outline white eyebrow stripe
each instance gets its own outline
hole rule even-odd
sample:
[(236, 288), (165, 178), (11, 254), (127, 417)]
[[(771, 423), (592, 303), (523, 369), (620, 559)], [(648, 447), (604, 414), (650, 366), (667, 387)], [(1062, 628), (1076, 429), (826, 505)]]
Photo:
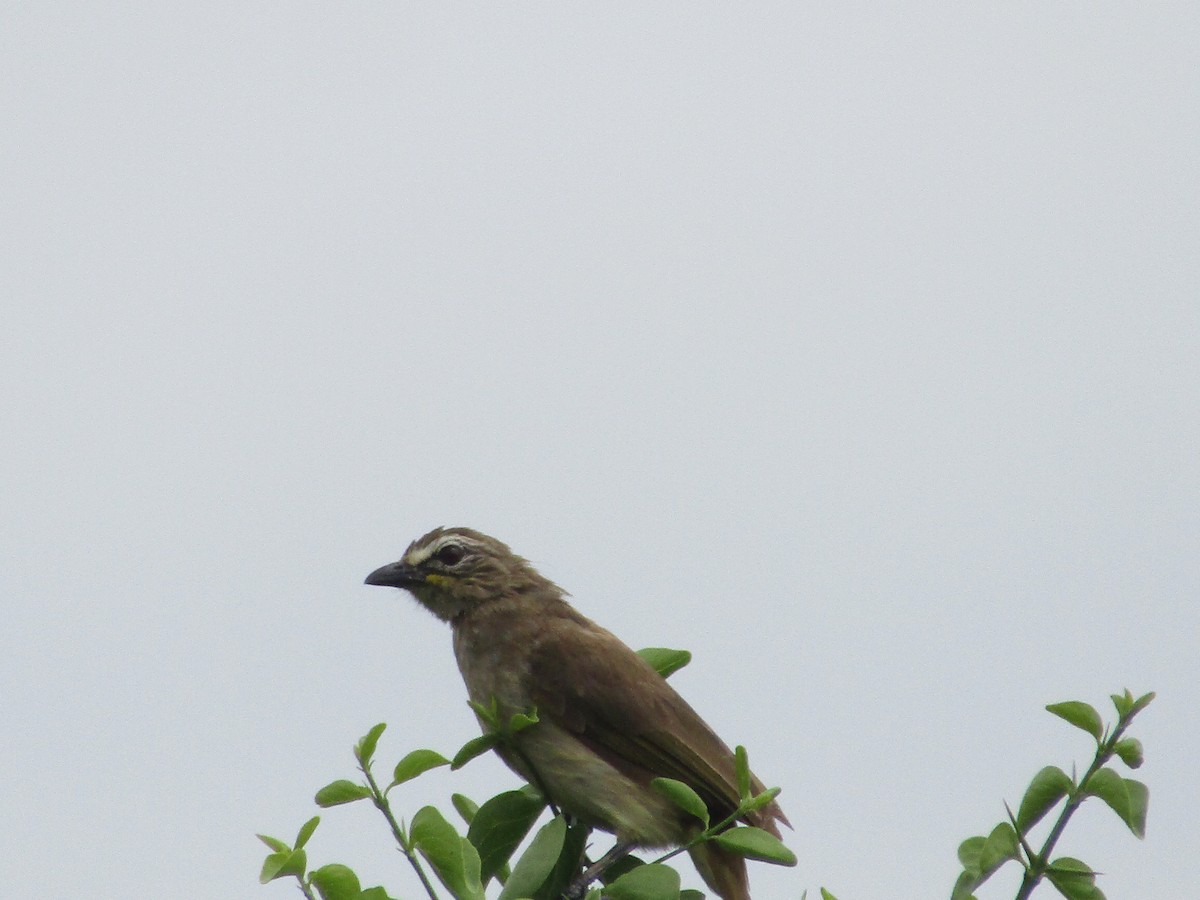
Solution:
[(455, 544), (468, 547), (478, 548), (478, 542), (472, 540), (463, 535), (455, 533), (448, 533), (440, 536), (426, 546), (414, 548), (406, 557), (405, 562), (412, 566), (417, 566), (426, 561), (437, 553), (440, 549), (449, 544)]

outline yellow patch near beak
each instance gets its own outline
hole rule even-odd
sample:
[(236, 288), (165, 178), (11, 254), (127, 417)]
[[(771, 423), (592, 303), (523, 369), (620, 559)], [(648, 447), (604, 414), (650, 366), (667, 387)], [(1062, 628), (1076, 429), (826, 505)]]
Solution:
[(443, 586), (449, 583), (450, 579), (448, 576), (434, 573), (430, 573), (425, 575), (424, 579), (427, 584), (431, 584), (435, 586)]

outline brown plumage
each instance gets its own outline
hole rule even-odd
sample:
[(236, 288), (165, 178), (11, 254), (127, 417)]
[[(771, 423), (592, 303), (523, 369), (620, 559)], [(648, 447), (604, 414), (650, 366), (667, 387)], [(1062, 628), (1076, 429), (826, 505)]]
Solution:
[[(565, 599), (565, 593), (498, 540), (467, 528), (438, 528), (412, 543), (399, 561), (372, 572), (366, 583), (404, 588), (433, 613), (452, 625), (455, 654), (471, 699), (487, 705), (495, 698), (503, 718), (536, 706), (540, 722), (516, 735), (519, 757), (500, 751), (509, 766), (547, 792), (553, 802), (585, 823), (615, 834), (619, 845), (658, 848), (683, 845), (700, 825), (650, 786), (652, 778), (669, 777), (690, 785), (708, 805), (712, 822), (719, 822), (735, 810), (739, 800), (732, 752), (671, 685), (616, 637), (575, 610)], [(690, 852), (707, 885), (724, 900), (750, 900), (744, 860), (706, 842)], [(779, 836), (777, 822), (788, 822), (775, 802), (746, 817), (745, 821)], [(755, 777), (753, 791), (764, 790)]]

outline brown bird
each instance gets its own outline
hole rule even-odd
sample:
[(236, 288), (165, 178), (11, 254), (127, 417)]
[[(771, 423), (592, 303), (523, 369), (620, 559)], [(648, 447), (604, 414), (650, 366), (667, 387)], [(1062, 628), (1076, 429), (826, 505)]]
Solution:
[[(713, 824), (731, 815), (740, 803), (732, 751), (665, 679), (619, 639), (575, 610), (565, 599), (566, 593), (498, 540), (468, 528), (437, 528), (409, 545), (402, 558), (371, 573), (365, 583), (407, 589), (427, 609), (452, 626), (454, 652), (471, 699), (484, 705), (497, 702), (501, 720), (536, 707), (539, 722), (513, 736), (518, 753), (496, 748), (509, 767), (548, 794), (548, 799), (583, 823), (615, 834), (617, 844), (604, 861), (613, 861), (633, 848), (663, 848), (683, 845), (700, 830), (700, 823), (650, 786), (652, 778), (667, 777), (686, 783), (707, 803)], [(689, 851), (705, 883), (724, 900), (750, 900), (744, 859), (707, 841)], [(773, 802), (743, 819), (778, 836), (777, 822), (789, 823), (778, 805)], [(764, 786), (754, 777), (751, 788), (757, 795)]]

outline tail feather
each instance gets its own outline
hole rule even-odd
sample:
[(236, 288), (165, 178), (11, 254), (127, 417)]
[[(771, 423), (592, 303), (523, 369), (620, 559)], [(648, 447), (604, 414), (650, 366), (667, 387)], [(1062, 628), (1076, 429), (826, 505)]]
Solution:
[(722, 900), (751, 900), (745, 861), (743, 857), (725, 850), (710, 841), (695, 846), (689, 852), (696, 869), (710, 889)]

